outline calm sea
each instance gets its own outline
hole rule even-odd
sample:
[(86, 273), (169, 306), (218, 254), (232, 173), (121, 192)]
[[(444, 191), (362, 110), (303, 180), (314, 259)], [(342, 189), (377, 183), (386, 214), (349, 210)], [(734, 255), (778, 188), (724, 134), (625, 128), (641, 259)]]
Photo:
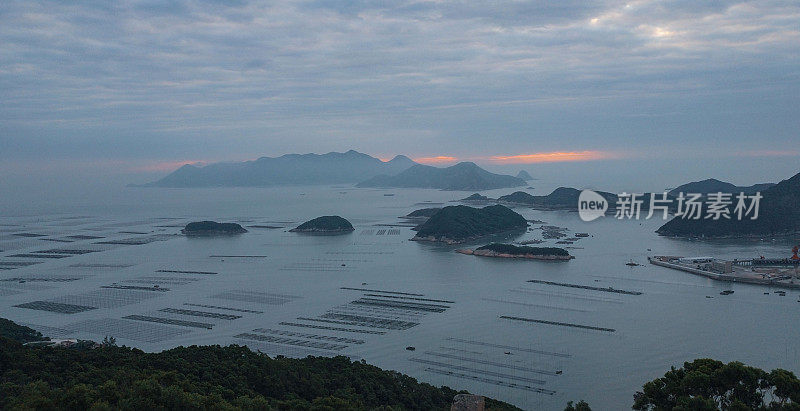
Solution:
[[(575, 213), (515, 209), (526, 217), (564, 228), (568, 236), (581, 231), (591, 235), (572, 244), (573, 261), (556, 263), (479, 258), (454, 253), (452, 247), (407, 241), (415, 234), (399, 217), (419, 208), (449, 205), (472, 193), (429, 190), (368, 190), (342, 186), (318, 187), (202, 189), (143, 189), (129, 188), (29, 202), (3, 201), (0, 225), (0, 314), (53, 337), (99, 339), (112, 334), (119, 343), (152, 351), (190, 344), (244, 344), (272, 355), (344, 355), (412, 375), (419, 380), (494, 397), (528, 409), (562, 409), (567, 401), (584, 399), (597, 409), (629, 408), (635, 390), (672, 367), (699, 357), (741, 361), (767, 369), (780, 367), (799, 372), (798, 291), (776, 296), (770, 288), (718, 282), (647, 264), (647, 255), (714, 256), (736, 258), (790, 255), (791, 240), (704, 242), (662, 238), (653, 233), (662, 221), (619, 221), (608, 217), (584, 224)], [(233, 238), (196, 239), (176, 235), (184, 223), (201, 219), (241, 223), (251, 231)], [(286, 232), (301, 222), (322, 215), (341, 215), (353, 223), (356, 232), (339, 236), (310, 236)], [(542, 238), (541, 224), (532, 224), (529, 231), (507, 241)], [(640, 292), (635, 295), (543, 283), (530, 280)], [(499, 190), (483, 194), (496, 197), (514, 190)], [(734, 295), (720, 296), (724, 289), (734, 289)], [(625, 266), (632, 260), (644, 266)]]

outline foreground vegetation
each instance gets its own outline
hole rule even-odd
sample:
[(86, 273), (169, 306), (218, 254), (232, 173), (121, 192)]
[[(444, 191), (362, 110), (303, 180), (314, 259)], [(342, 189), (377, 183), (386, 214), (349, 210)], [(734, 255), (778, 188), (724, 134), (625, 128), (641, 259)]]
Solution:
[[(724, 363), (710, 359), (697, 359), (691, 362), (686, 362), (682, 368), (673, 368), (662, 377), (644, 384), (643, 389), (634, 395), (633, 409), (653, 411), (670, 410), (694, 410), (698, 411), (727, 410), (775, 410), (800, 410), (800, 381), (792, 372), (781, 369), (776, 369), (769, 372), (737, 362)], [(568, 403), (564, 411), (590, 411), (589, 403), (581, 401), (576, 404)]]
[[(328, 358), (310, 357), (304, 359), (272, 358), (239, 346), (202, 346), (180, 347), (159, 353), (146, 353), (136, 349), (107, 345), (92, 349), (78, 349), (24, 346), (21, 342), (41, 337), (34, 331), (5, 320), (0, 326), (0, 409), (119, 409), (140, 410), (163, 409), (290, 409), (313, 410), (352, 409), (449, 409), (456, 391), (446, 387), (438, 388), (393, 371), (386, 371), (362, 362), (353, 362), (345, 357)], [(492, 409), (516, 409), (507, 404), (487, 399), (487, 406)]]
[[(159, 353), (147, 353), (127, 347), (116, 347), (113, 342), (90, 346), (77, 344), (74, 348), (22, 345), (45, 339), (39, 332), (0, 318), (0, 409), (229, 409), (333, 410), (338, 409), (449, 409), (456, 391), (446, 387), (438, 388), (393, 371), (386, 371), (362, 362), (353, 362), (345, 357), (308, 357), (304, 359), (272, 358), (240, 346), (202, 346), (180, 347)], [(800, 380), (791, 372), (777, 368), (769, 372), (737, 362), (725, 363), (710, 359), (698, 359), (666, 372), (664, 376), (644, 384), (642, 390), (635, 394), (632, 408), (636, 410), (800, 410)], [(515, 410), (511, 405), (486, 398), (487, 410)], [(591, 409), (587, 402), (567, 403), (567, 411), (587, 411)]]
[(737, 362), (725, 363), (710, 359), (698, 359), (677, 369), (673, 368), (662, 377), (644, 384), (643, 390), (634, 395), (633, 410), (664, 410), (668, 409), (697, 410), (800, 410), (800, 380), (791, 372), (777, 368), (769, 372)]
[(23, 343), (48, 340), (41, 333), (28, 327), (19, 325), (5, 318), (0, 318), (0, 338), (4, 338)]

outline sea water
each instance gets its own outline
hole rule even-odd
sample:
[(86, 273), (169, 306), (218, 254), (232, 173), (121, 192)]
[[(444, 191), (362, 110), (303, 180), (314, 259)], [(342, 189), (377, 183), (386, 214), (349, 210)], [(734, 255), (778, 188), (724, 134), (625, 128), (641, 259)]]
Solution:
[[(796, 290), (779, 297), (766, 287), (719, 282), (648, 264), (647, 255), (714, 256), (726, 258), (787, 257), (792, 241), (769, 239), (706, 242), (664, 238), (654, 234), (662, 220), (617, 220), (609, 216), (586, 224), (573, 212), (514, 208), (526, 218), (565, 228), (569, 238), (579, 231), (591, 234), (569, 246), (574, 261), (552, 262), (484, 258), (454, 253), (455, 248), (485, 243), (450, 246), (408, 241), (414, 234), (406, 220), (398, 218), (418, 208), (448, 206), (472, 193), (410, 189), (375, 190), (338, 186), (310, 187), (181, 189), (119, 188), (88, 195), (19, 201), (5, 198), (0, 208), (0, 315), (54, 337), (98, 340), (113, 335), (118, 343), (153, 351), (194, 344), (244, 344), (274, 356), (344, 355), (413, 376), (422, 381), (497, 398), (527, 409), (560, 409), (570, 400), (586, 399), (596, 409), (630, 408), (635, 391), (673, 366), (702, 357), (742, 362), (766, 369), (783, 368), (799, 372), (797, 317), (800, 307)], [(320, 215), (340, 215), (353, 222), (355, 232), (336, 236), (313, 236), (287, 232), (294, 226)], [(204, 219), (240, 223), (250, 231), (235, 237), (189, 238), (178, 234), (185, 223)], [(635, 295), (528, 282), (537, 280), (640, 292)], [(513, 241), (543, 238), (537, 222), (529, 231), (496, 240)], [(57, 256), (65, 250), (86, 252), (61, 258), (38, 258), (35, 253)], [(515, 190), (496, 190), (482, 193), (493, 198)], [(574, 327), (566, 324), (612, 329), (608, 331)], [(547, 239), (541, 246), (564, 246)], [(736, 291), (731, 296), (718, 294), (727, 288)], [(513, 317), (552, 323), (514, 320), (500, 317)], [(631, 259), (643, 266), (625, 266)]]

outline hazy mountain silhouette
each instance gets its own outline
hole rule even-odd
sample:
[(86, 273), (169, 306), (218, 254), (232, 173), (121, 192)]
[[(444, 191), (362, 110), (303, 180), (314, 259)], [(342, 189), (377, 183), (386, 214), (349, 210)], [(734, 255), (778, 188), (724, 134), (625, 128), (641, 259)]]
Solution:
[(748, 195), (759, 191), (763, 191), (775, 185), (775, 183), (763, 183), (750, 186), (739, 186), (712, 178), (708, 179), (684, 184), (669, 191), (669, 195), (676, 197), (681, 193), (699, 193), (703, 194), (721, 192), (734, 194), (744, 192)]
[(357, 187), (424, 188), (433, 188), (447, 190), (465, 190), (476, 191), (523, 186), (527, 184), (524, 180), (516, 177), (491, 173), (470, 162), (463, 162), (446, 168), (440, 168), (424, 165), (415, 165), (400, 173), (395, 176), (383, 175), (371, 178), (358, 184)]
[(300, 185), (354, 183), (376, 175), (395, 175), (417, 164), (405, 156), (399, 155), (386, 162), (362, 153), (351, 150), (344, 153), (333, 152), (325, 154), (289, 154), (278, 157), (262, 157), (253, 161), (229, 163), (216, 163), (203, 166), (185, 165), (163, 178), (145, 186), (170, 187), (251, 186)]
[(515, 176), (518, 178), (520, 178), (527, 181), (528, 180), (533, 180), (533, 178), (527, 171), (523, 170), (522, 170)]

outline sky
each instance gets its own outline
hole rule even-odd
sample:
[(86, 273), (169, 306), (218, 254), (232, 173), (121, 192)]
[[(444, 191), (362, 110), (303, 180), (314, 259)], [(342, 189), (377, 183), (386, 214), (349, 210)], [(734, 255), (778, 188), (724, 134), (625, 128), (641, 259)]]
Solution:
[(0, 2), (0, 165), (1, 185), (13, 182), (77, 182), (100, 178), (115, 184), (153, 180), (186, 163), (245, 160), (291, 153), (358, 150), (385, 159), (401, 153), (429, 164), (444, 165), (472, 160), (494, 171), (526, 170), (539, 177), (620, 181), (633, 185), (676, 185), (691, 179), (715, 177), (743, 184), (784, 179), (800, 171), (800, 2), (794, 1), (467, 1), (343, 1), (323, 0), (267, 2), (234, 1), (5, 1)]

